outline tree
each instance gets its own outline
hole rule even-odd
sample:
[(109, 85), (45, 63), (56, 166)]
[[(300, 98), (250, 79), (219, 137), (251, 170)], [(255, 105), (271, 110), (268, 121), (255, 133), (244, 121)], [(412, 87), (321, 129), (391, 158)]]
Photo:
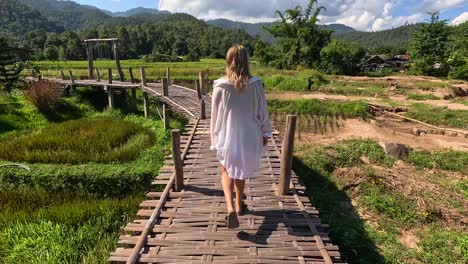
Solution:
[[(447, 20), (439, 20), (439, 12), (429, 14), (431, 15), (430, 22), (421, 25), (415, 33), (413, 37), (412, 47), (410, 52), (414, 61), (414, 69), (416, 73), (425, 75), (436, 76), (447, 76), (448, 70), (448, 65), (447, 63), (449, 47), (449, 37), (451, 33), (451, 29), (447, 24)], [(435, 64), (441, 64), (437, 68)]]
[(321, 58), (321, 63), (320, 68), (324, 71), (329, 74), (334, 74), (351, 75), (355, 74), (355, 66), (365, 57), (366, 51), (361, 47), (355, 44), (347, 43), (340, 41), (335, 39), (328, 45), (322, 49), (320, 54)]
[(48, 46), (44, 51), (44, 55), (47, 60), (55, 61), (59, 59), (59, 49), (55, 46)]
[(275, 53), (278, 56), (274, 60), (273, 64), (280, 68), (293, 68), (298, 65), (307, 67), (318, 66), (320, 59), (320, 50), (329, 43), (331, 36), (331, 31), (326, 30), (318, 25), (320, 12), (326, 8), (317, 5), (317, 0), (311, 0), (305, 10), (300, 6), (287, 10), (283, 13), (280, 11), (275, 11), (281, 19), (271, 27), (266, 28), (278, 41), (275, 47)]
[(448, 61), (450, 67), (449, 78), (468, 80), (468, 22), (464, 22), (457, 27), (454, 31), (453, 38), (453, 46), (451, 54)]
[(6, 92), (10, 93), (13, 87), (15, 82), (19, 79), (19, 75), (23, 69), (19, 65), (17, 56), (15, 53), (13, 48), (9, 47), (7, 42), (4, 38), (0, 38), (0, 83), (3, 87)]

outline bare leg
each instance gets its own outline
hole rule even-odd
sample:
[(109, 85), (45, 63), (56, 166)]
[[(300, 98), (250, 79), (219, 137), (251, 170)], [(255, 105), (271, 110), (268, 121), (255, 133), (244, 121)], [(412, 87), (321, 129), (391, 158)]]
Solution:
[(243, 199), (245, 184), (245, 180), (235, 180), (234, 182), (235, 186), (236, 196), (235, 206), (236, 208), (236, 212), (238, 212), (238, 214), (242, 214), (243, 212)]
[(224, 166), (221, 166), (222, 178), (222, 186), (224, 193), (224, 197), (225, 195), (227, 209), (228, 213), (234, 211), (233, 204), (233, 186), (234, 180), (230, 178), (226, 169)]

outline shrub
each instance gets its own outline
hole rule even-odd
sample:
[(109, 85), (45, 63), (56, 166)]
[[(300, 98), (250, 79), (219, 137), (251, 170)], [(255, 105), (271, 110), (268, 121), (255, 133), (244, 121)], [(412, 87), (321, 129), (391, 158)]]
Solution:
[(41, 81), (34, 82), (30, 85), (29, 89), (25, 92), (25, 97), (40, 111), (48, 111), (52, 107), (57, 104), (63, 94), (63, 90), (60, 84), (51, 81), (45, 80), (39, 80)]
[(451, 68), (450, 72), (449, 73), (449, 78), (456, 79), (458, 79), (468, 81), (468, 61), (467, 63), (461, 66)]

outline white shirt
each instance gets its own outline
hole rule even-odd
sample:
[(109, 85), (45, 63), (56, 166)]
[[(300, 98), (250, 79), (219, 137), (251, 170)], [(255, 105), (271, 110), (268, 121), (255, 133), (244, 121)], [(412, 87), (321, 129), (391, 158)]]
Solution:
[(267, 105), (262, 83), (259, 78), (253, 77), (249, 79), (247, 88), (242, 91), (238, 91), (226, 77), (215, 80), (212, 98), (211, 121), (211, 144), (210, 149), (216, 151), (219, 161), (227, 170), (231, 178), (243, 180), (254, 176), (259, 166), (260, 159), (263, 152), (263, 137), (271, 137), (271, 125), (268, 113)]

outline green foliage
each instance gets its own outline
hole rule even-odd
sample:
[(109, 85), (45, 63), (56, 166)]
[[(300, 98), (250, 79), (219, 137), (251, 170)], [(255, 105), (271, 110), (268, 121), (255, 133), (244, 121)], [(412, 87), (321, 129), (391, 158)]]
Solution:
[(13, 49), (9, 47), (6, 40), (0, 37), (0, 84), (6, 92), (10, 93), (12, 91), (14, 84), (18, 81), (20, 72), (21, 73), (22, 69), (19, 64), (18, 65), (19, 60)]
[(419, 220), (419, 217), (416, 204), (412, 201), (408, 199), (401, 196), (397, 196), (390, 191), (386, 190), (375, 183), (371, 184), (364, 185), (361, 203), (377, 213), (382, 214), (391, 219), (394, 219), (406, 225), (407, 229), (412, 225)]
[[(35, 210), (23, 206), (9, 207), (4, 211), (0, 212), (0, 257), (3, 263), (103, 263), (115, 246), (115, 240), (122, 225), (126, 223), (135, 212), (141, 197), (129, 197), (122, 200), (113, 199), (99, 200), (82, 199), (77, 201), (70, 199), (62, 203), (53, 204), (49, 207), (39, 208)], [(41, 192), (35, 194), (41, 196)], [(54, 196), (48, 198), (54, 200)]]
[(366, 118), (370, 117), (368, 110), (368, 103), (358, 101), (350, 102), (328, 101), (323, 101), (315, 99), (310, 100), (268, 100), (268, 106), (270, 111), (284, 112), (289, 113), (306, 114), (322, 116), (335, 116), (339, 115), (348, 118), (353, 118), (357, 117)]
[(145, 62), (180, 62), (184, 61), (184, 59), (177, 56), (173, 56), (162, 54), (152, 53), (154, 54), (146, 55), (143, 58), (144, 63)]
[(320, 57), (320, 52), (323, 47), (327, 45), (331, 37), (331, 32), (324, 29), (318, 25), (318, 17), (324, 8), (323, 6), (316, 7), (317, 0), (311, 0), (305, 10), (300, 6), (287, 10), (283, 13), (279, 11), (275, 12), (280, 16), (280, 21), (265, 29), (278, 39), (277, 44), (273, 47), (274, 51), (274, 58), (272, 65), (281, 68), (293, 69), (298, 65), (306, 67), (310, 67), (319, 65)]
[(405, 116), (424, 122), (437, 126), (445, 126), (459, 128), (468, 129), (468, 111), (460, 110), (453, 110), (445, 108), (440, 107), (436, 107), (418, 103), (410, 106), (409, 111), (405, 115)]
[(329, 74), (350, 75), (355, 74), (356, 69), (356, 65), (365, 57), (366, 51), (362, 47), (352, 44), (336, 40), (332, 40), (329, 44), (322, 49), (320, 53), (321, 58), (321, 62), (320, 67), (323, 71)]
[(424, 94), (412, 93), (407, 96), (407, 99), (414, 100), (440, 100), (440, 98), (432, 94)]
[(448, 63), (450, 64), (451, 68), (449, 73), (449, 77), (455, 79), (459, 79), (468, 81), (468, 22), (464, 22), (456, 28), (454, 29), (453, 40), (454, 44), (453, 47), (453, 51), (450, 56)]
[(397, 28), (373, 32), (365, 32), (361, 31), (349, 32), (335, 35), (336, 38), (345, 42), (357, 44), (368, 49), (371, 54), (405, 54), (410, 48), (410, 44), (413, 34), (419, 29), (420, 23), (415, 25), (405, 25)]
[(456, 171), (464, 173), (468, 172), (468, 153), (466, 152), (449, 150), (447, 151), (438, 151), (434, 152), (424, 151), (415, 151), (411, 152), (408, 158), (408, 162), (422, 168), (433, 169), (439, 169), (451, 171)]
[(52, 60), (52, 61), (60, 59), (59, 58), (59, 49), (57, 47), (53, 46), (48, 46), (44, 51), (44, 57), (48, 60)]
[[(439, 13), (437, 12), (431, 14), (430, 23), (421, 24), (418, 30), (414, 34), (412, 43), (411, 54), (414, 61), (413, 69), (420, 74), (432, 76), (447, 76), (448, 70), (448, 65), (447, 63), (449, 47), (448, 43), (451, 30), (446, 20), (439, 20)], [(436, 63), (440, 63), (440, 68), (437, 69), (433, 67)]]
[(134, 123), (126, 121), (117, 121), (109, 119), (98, 119), (94, 120), (82, 120), (70, 121), (51, 125), (35, 133), (22, 134), (18, 133), (14, 133), (4, 138), (0, 142), (0, 159), (10, 161), (36, 163), (53, 163), (58, 164), (62, 163), (75, 164), (90, 162), (106, 163), (113, 162), (124, 162), (133, 160), (138, 157), (140, 151), (152, 145), (154, 141), (153, 135), (140, 126)]
[(47, 123), (47, 118), (36, 111), (34, 107), (21, 96), (12, 95), (10, 96), (0, 96), (0, 134), (10, 131), (16, 130), (20, 131), (35, 128), (44, 127)]

